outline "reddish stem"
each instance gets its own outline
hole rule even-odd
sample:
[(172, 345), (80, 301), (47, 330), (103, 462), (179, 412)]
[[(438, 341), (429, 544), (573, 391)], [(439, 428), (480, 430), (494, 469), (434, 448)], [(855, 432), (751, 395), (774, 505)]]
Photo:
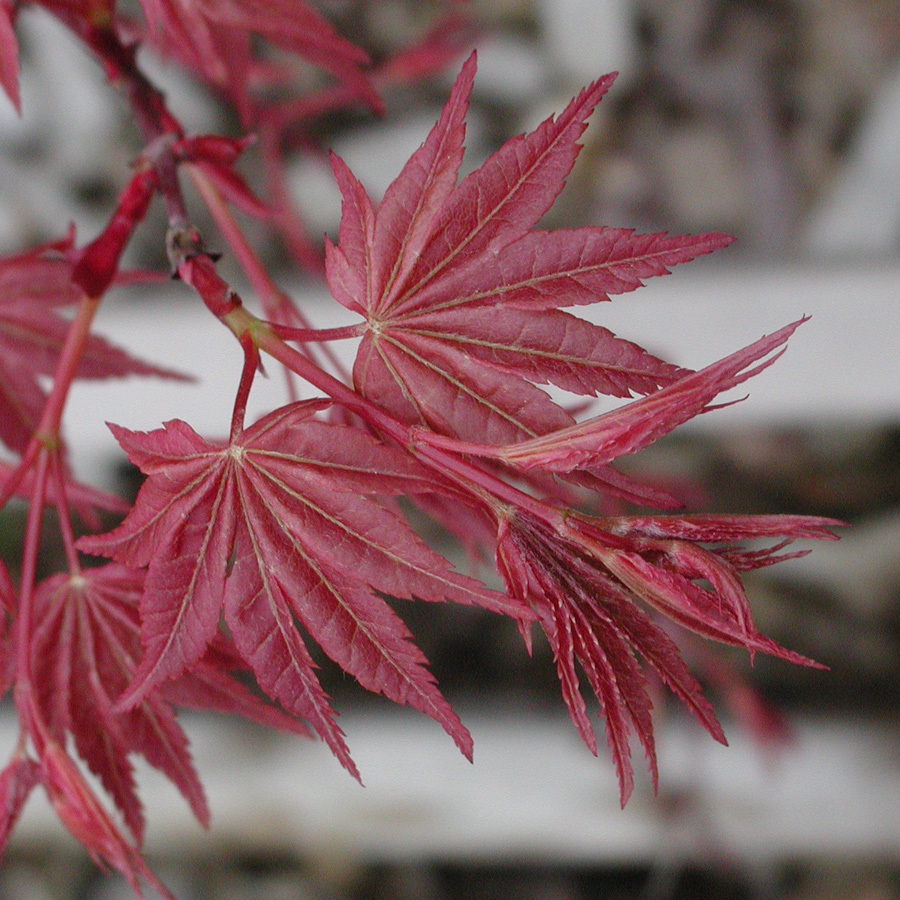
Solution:
[[(166, 203), (170, 224), (184, 225), (188, 220), (184, 199), (177, 178), (177, 166), (171, 148), (173, 141), (183, 135), (182, 125), (169, 110), (164, 96), (141, 71), (137, 63), (137, 44), (123, 42), (111, 21), (94, 21), (77, 6), (70, 8), (68, 4), (54, 2), (49, 4), (55, 14), (86, 44), (100, 62), (110, 83), (118, 86), (128, 99), (137, 125), (146, 143), (145, 159), (149, 161), (155, 171), (156, 182), (154, 188), (160, 192)], [(88, 284), (85, 288), (88, 294), (99, 294), (106, 286)], [(143, 218), (142, 213), (134, 218), (133, 223)]]
[(73, 576), (81, 573), (81, 567), (78, 553), (75, 547), (75, 539), (72, 527), (71, 514), (66, 495), (66, 479), (62, 459), (58, 451), (52, 454), (51, 464), (52, 468), (51, 474), (55, 495), (55, 504), (60, 532), (62, 537), (69, 571)]
[(367, 326), (363, 321), (356, 324), (328, 329), (296, 328), (275, 323), (270, 323), (272, 327), (280, 337), (286, 340), (301, 342), (320, 342), (342, 340), (362, 337), (366, 330)]
[(33, 598), (40, 545), (40, 534), (47, 492), (47, 480), (51, 465), (55, 467), (60, 521), (69, 562), (77, 572), (78, 562), (65, 503), (64, 481), (59, 454), (61, 442), (60, 429), (64, 408), (90, 335), (90, 330), (103, 293), (116, 273), (120, 256), (135, 226), (143, 218), (157, 182), (151, 169), (137, 172), (123, 192), (116, 210), (103, 232), (83, 250), (73, 270), (72, 279), (85, 293), (77, 307), (58, 359), (52, 385), (38, 425), (8, 490), (14, 489), (28, 467), (36, 461), (36, 472), (26, 525), (16, 627), (17, 647), (17, 698), (23, 718), (30, 715), (31, 645)]
[(39, 455), (36, 468), (33, 500), (29, 506), (26, 523), (19, 591), (19, 601), (16, 616), (16, 703), (24, 722), (31, 718), (30, 700), (32, 679), (31, 636), (33, 628), (33, 601), (42, 524), (50, 458), (46, 451)]
[(93, 24), (80, 15), (77, 7), (70, 10), (61, 5), (53, 7), (55, 14), (76, 34), (85, 42), (102, 64), (109, 82), (120, 86), (127, 97), (135, 114), (135, 121), (148, 143), (167, 133), (181, 134), (182, 130), (179, 122), (168, 110), (164, 97), (138, 68), (136, 60), (137, 44), (124, 44), (111, 24)]
[(90, 329), (101, 299), (99, 296), (85, 296), (77, 306), (75, 316), (70, 325), (57, 364), (53, 379), (53, 385), (43, 411), (41, 421), (31, 441), (52, 449), (56, 448), (60, 439), (60, 425), (67, 397), (83, 355), (85, 347), (90, 336)]
[(250, 391), (260, 362), (258, 349), (248, 332), (239, 338), (244, 354), (244, 362), (241, 377), (235, 399), (231, 424), (230, 439), (232, 443), (237, 440), (244, 426), (244, 418)]
[[(305, 330), (314, 331), (303, 313), (273, 281), (236, 221), (231, 211), (218, 188), (198, 166), (188, 165), (188, 172), (196, 188), (205, 202), (217, 225), (232, 249), (260, 300), (268, 318), (276, 322), (282, 319), (292, 319), (301, 325), (297, 332)], [(341, 377), (348, 381), (347, 373), (337, 357), (327, 348), (322, 348), (321, 352), (326, 360)], [(297, 340), (307, 340), (303, 338), (290, 338)]]
[(188, 163), (186, 169), (195, 187), (215, 220), (217, 225), (234, 253), (254, 290), (261, 300), (268, 316), (273, 317), (287, 299), (275, 284), (242, 230), (238, 225), (220, 192), (199, 166)]

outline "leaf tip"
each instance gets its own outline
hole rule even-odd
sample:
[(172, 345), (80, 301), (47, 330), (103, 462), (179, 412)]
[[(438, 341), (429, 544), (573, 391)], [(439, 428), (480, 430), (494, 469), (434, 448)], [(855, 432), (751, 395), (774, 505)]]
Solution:
[(465, 727), (460, 725), (461, 734), (453, 735), (455, 743), (469, 763), (473, 763), (474, 759), (474, 743), (470, 733)]

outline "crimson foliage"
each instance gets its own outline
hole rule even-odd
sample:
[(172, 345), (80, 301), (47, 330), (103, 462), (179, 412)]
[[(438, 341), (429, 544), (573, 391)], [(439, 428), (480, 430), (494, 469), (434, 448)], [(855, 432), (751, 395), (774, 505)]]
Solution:
[[(453, 10), (419, 43), (376, 65), (301, 0), (142, 0), (144, 23), (127, 22), (110, 0), (3, 2), (0, 6), (0, 84), (18, 107), (16, 18), (27, 5), (42, 6), (70, 27), (124, 91), (145, 145), (102, 234), (80, 248), (73, 236), (0, 260), (0, 438), (17, 462), (0, 466), (2, 503), (17, 495), (29, 502), (21, 566), (14, 580), (0, 560), (0, 675), (15, 699), (22, 736), (0, 779), (0, 839), (5, 840), (32, 789), (42, 784), (63, 821), (99, 861), (123, 872), (140, 894), (142, 878), (169, 896), (139, 855), (145, 822), (130, 759), (138, 753), (173, 780), (203, 825), (210, 814), (174, 707), (187, 706), (240, 714), (274, 728), (318, 733), (348, 770), (359, 777), (306, 643), (310, 639), (361, 685), (435, 718), (468, 757), (472, 742), (387, 598), (474, 604), (515, 620), (529, 648), (532, 627), (542, 628), (554, 652), (563, 698), (579, 734), (594, 753), (598, 745), (580, 680), (598, 702), (625, 803), (633, 787), (630, 737), (641, 743), (656, 781), (649, 668), (719, 741), (725, 738), (712, 706), (683, 660), (666, 620), (717, 641), (811, 665), (757, 631), (738, 573), (784, 559), (783, 546), (795, 539), (833, 538), (830, 520), (801, 516), (619, 515), (628, 503), (674, 509), (675, 498), (623, 475), (612, 465), (712, 406), (718, 395), (772, 364), (799, 323), (794, 323), (697, 372), (671, 364), (570, 311), (640, 287), (645, 279), (731, 242), (726, 235), (674, 236), (607, 227), (548, 231), (537, 228), (570, 174), (588, 118), (614, 80), (609, 75), (588, 86), (559, 114), (506, 144), (459, 181), (475, 54), (464, 63), (436, 125), (376, 205), (340, 158), (331, 160), (343, 201), (339, 234), (318, 262), (285, 195), (282, 164), (296, 126), (316, 112), (358, 102), (378, 108), (377, 86), (442, 67), (465, 36), (465, 24)], [(170, 226), (164, 238), (173, 270), (242, 345), (245, 361), (227, 441), (208, 440), (177, 419), (145, 434), (111, 426), (122, 448), (147, 477), (133, 507), (72, 480), (67, 471), (61, 421), (73, 380), (130, 375), (181, 377), (111, 346), (91, 329), (104, 294), (121, 278), (119, 259), (155, 195), (165, 201)], [(333, 298), (359, 317), (355, 325), (318, 332), (266, 272), (231, 212), (232, 207), (267, 220), (303, 264), (323, 272)], [(236, 136), (190, 134), (135, 61), (142, 42), (177, 60), (233, 104), (246, 133)], [(500, 591), (459, 572), (420, 539), (399, 512), (401, 495), (465, 538), (477, 556), (495, 558)], [(187, 211), (180, 175), (188, 175), (257, 293), (262, 312), (254, 315), (221, 277)], [(247, 426), (243, 413), (264, 353), (318, 398), (291, 402)], [(66, 557), (64, 570), (38, 580), (43, 515), (54, 506)], [(543, 389), (548, 384), (588, 400), (604, 394), (624, 401), (609, 412), (579, 420)], [(255, 132), (270, 179), (254, 191), (235, 166)], [(299, 95), (291, 55), (331, 74), (319, 93)], [(358, 341), (352, 372), (344, 372), (322, 344), (352, 337)], [(98, 777), (126, 830), (86, 781), (78, 760)], [(127, 512), (120, 526), (100, 535), (96, 509)], [(75, 539), (73, 512), (94, 532)], [(86, 568), (83, 552), (113, 561)], [(245, 687), (251, 673), (262, 694)]]

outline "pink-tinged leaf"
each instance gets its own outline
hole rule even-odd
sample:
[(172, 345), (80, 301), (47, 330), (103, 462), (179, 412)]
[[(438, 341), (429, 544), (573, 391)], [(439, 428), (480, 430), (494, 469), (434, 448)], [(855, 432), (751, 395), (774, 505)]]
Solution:
[(780, 646), (773, 640), (759, 633), (748, 619), (746, 613), (738, 614), (732, 609), (727, 608), (721, 595), (697, 585), (684, 574), (663, 570), (636, 553), (620, 552), (606, 556), (605, 563), (617, 579), (631, 591), (681, 625), (705, 637), (735, 646), (746, 648), (750, 653), (763, 652), (798, 664), (822, 668), (820, 664)]
[(619, 498), (635, 505), (652, 507), (658, 509), (675, 509), (684, 506), (683, 502), (661, 488), (646, 484), (619, 471), (610, 465), (577, 471), (564, 476), (566, 480), (601, 494)]
[[(638, 530), (632, 530), (630, 517), (595, 518), (574, 514), (566, 522), (566, 536), (605, 567), (621, 585), (680, 624), (706, 637), (746, 648), (752, 654), (759, 651), (804, 665), (822, 667), (817, 663), (783, 648), (757, 631), (734, 559), (742, 560), (741, 547), (732, 545), (707, 548), (692, 540), (675, 538), (656, 539), (646, 537), (647, 520), (639, 520)], [(837, 520), (810, 517), (808, 523), (802, 523), (802, 517), (789, 517), (788, 530), (779, 535), (772, 533), (771, 517), (762, 517), (758, 535), (784, 538), (775, 547), (780, 548), (800, 536), (822, 539), (835, 539), (828, 527), (840, 524)], [(734, 517), (725, 516), (722, 525), (722, 532), (740, 533)], [(743, 532), (748, 537), (758, 537), (751, 523), (754, 517), (747, 516)], [(710, 516), (705, 526), (709, 534), (716, 532)], [(771, 550), (746, 551), (764, 558)], [(665, 516), (660, 519), (659, 530), (666, 531)], [(681, 517), (671, 517), (676, 524)]]
[(33, 248), (20, 254), (7, 257), (0, 262), (0, 297), (8, 300), (23, 296), (32, 299), (38, 307), (51, 307), (76, 303), (81, 293), (72, 283), (72, 266), (75, 258), (74, 233), (70, 231), (65, 238)]
[(135, 751), (143, 755), (147, 762), (165, 774), (187, 800), (196, 819), (205, 827), (209, 827), (210, 815), (204, 791), (194, 768), (186, 735), (178, 723), (176, 715), (169, 705), (158, 697), (154, 696), (146, 699), (141, 705), (130, 710), (122, 715), (123, 725), (128, 731), (130, 741)]
[(192, 765), (186, 739), (170, 707), (157, 695), (149, 695), (141, 704), (120, 715), (113, 710), (114, 701), (133, 679), (140, 655), (138, 604), (143, 584), (143, 575), (114, 563), (76, 575), (55, 575), (41, 583), (34, 598), (38, 623), (33, 637), (35, 679), (42, 716), (58, 741), (64, 743), (66, 733), (71, 733), (79, 755), (111, 795), (138, 844), (142, 838), (144, 822), (129, 755), (138, 752), (179, 787), (200, 822), (207, 825), (209, 816), (203, 791)]
[(300, 722), (249, 689), (241, 678), (250, 673), (247, 664), (221, 632), (209, 646), (205, 655), (177, 680), (167, 682), (161, 687), (160, 694), (167, 702), (173, 705), (240, 716), (265, 727), (309, 736), (309, 730)]
[(405, 523), (366, 493), (422, 492), (429, 485), (419, 464), (401, 451), (383, 445), (361, 430), (317, 420), (322, 401), (305, 401), (279, 409), (248, 428), (228, 446), (209, 444), (180, 421), (148, 434), (113, 429), (132, 460), (149, 476), (123, 525), (106, 535), (81, 538), (79, 548), (148, 569), (140, 605), (144, 657), (116, 710), (127, 710), (172, 678), (199, 664), (216, 636), (222, 610), (235, 647), (264, 690), (291, 714), (308, 720), (349, 770), (355, 771), (297, 626), (303, 626), (327, 653), (368, 688), (426, 712), (442, 724), (467, 754), (471, 752), (468, 734), (443, 699), (404, 626), (379, 595), (474, 604), (506, 614), (531, 615), (516, 602), (452, 570), (447, 562), (418, 539)]
[(141, 5), (149, 26), (150, 36), (159, 46), (161, 50), (204, 73), (211, 81), (227, 83), (228, 75), (225, 64), (220, 58), (220, 49), (210, 24), (206, 21), (199, 5), (181, 0), (142, 0)]
[(389, 187), (377, 210), (342, 161), (333, 159), (334, 173), (344, 199), (337, 247), (326, 243), (326, 270), (333, 297), (367, 319), (368, 328), (357, 352), (353, 384), (366, 398), (401, 421), (471, 443), (524, 442), (573, 426), (572, 416), (535, 386), (550, 383), (589, 397), (604, 394), (623, 397), (653, 392), (687, 373), (603, 329), (560, 309), (609, 299), (610, 294), (635, 289), (648, 277), (666, 274), (671, 266), (730, 243), (727, 235), (671, 236), (663, 234), (638, 235), (628, 229), (586, 228), (570, 231), (531, 231), (561, 189), (577, 155), (586, 120), (612, 82), (610, 75), (585, 89), (558, 118), (545, 120), (534, 132), (511, 140), (454, 188), (463, 147), (464, 117), (474, 76), (474, 53), (464, 66), (432, 131)]
[(46, 401), (46, 394), (38, 384), (32, 373), (18, 365), (7, 365), (0, 350), (0, 441), (12, 450), (23, 454), (30, 439), (39, 425), (41, 411)]
[[(712, 705), (704, 695), (701, 686), (691, 673), (683, 660), (675, 643), (669, 636), (629, 599), (627, 595), (610, 580), (604, 579), (603, 607), (608, 618), (646, 662), (651, 666), (662, 681), (695, 717), (714, 739), (723, 744), (727, 743), (722, 729)], [(599, 605), (599, 598), (595, 595), (588, 595), (584, 598), (591, 607)]]
[(258, 36), (262, 37), (334, 73), (354, 97), (377, 106), (377, 98), (362, 70), (367, 58), (365, 51), (344, 39), (306, 0), (140, 0), (150, 28), (150, 36), (160, 52), (176, 58), (218, 87), (225, 90), (245, 118), (251, 117), (255, 102), (250, 89), (267, 80), (269, 68), (257, 52)]
[(315, 666), (296, 627), (292, 613), (279, 585), (270, 575), (252, 534), (240, 531), (234, 565), (224, 603), (225, 620), (232, 633), (235, 645), (255, 674), (260, 685), (267, 695), (280, 702), (288, 712), (309, 721), (340, 762), (355, 778), (360, 779), (358, 769), (350, 756), (342, 731), (334, 721), (335, 714), (315, 674)]
[(413, 44), (397, 48), (388, 58), (379, 62), (378, 71), (379, 83), (390, 84), (416, 83), (436, 74), (443, 74), (458, 61), (461, 51), (471, 46), (479, 36), (474, 11), (467, 3), (453, 0), (430, 27), (429, 32), (422, 36)]
[[(365, 584), (345, 575), (355, 564), (372, 570), (371, 585), (408, 597), (418, 585), (433, 595), (436, 575), (424, 568), (427, 564), (441, 561), (425, 548), (408, 547), (406, 540), (391, 548), (384, 539), (403, 531), (398, 520), (386, 513), (368, 523), (365, 531), (344, 526), (335, 531), (319, 510), (310, 509), (305, 535), (315, 534), (317, 539), (301, 542), (288, 528), (272, 534), (272, 524), (281, 522), (289, 510), (269, 497), (270, 510), (253, 508), (262, 500), (261, 484), (248, 484), (243, 498), (249, 532), (256, 534), (261, 556), (266, 559), (271, 572), (291, 599), (291, 610), (326, 653), (365, 687), (402, 704), (407, 703), (437, 719), (457, 742), (465, 754), (471, 757), (471, 739), (436, 687), (435, 680), (425, 667), (427, 662), (398, 616)], [(343, 512), (348, 519), (357, 498), (346, 496)], [(329, 546), (341, 550), (326, 562)], [(314, 499), (296, 497), (298, 504)], [(425, 559), (416, 560), (416, 549)]]
[(241, 31), (256, 31), (305, 58), (320, 63), (329, 69), (339, 62), (364, 65), (368, 62), (366, 51), (343, 38), (325, 18), (304, 0), (201, 0), (197, 5), (210, 17)]
[(739, 515), (715, 513), (671, 516), (637, 516), (619, 517), (615, 520), (617, 529), (625, 531), (634, 536), (642, 536), (653, 539), (669, 539), (673, 538), (696, 542), (726, 542), (762, 538), (816, 539), (835, 540), (839, 539), (830, 529), (847, 523), (832, 518), (797, 515)]
[(580, 666), (601, 706), (606, 722), (607, 741), (619, 780), (621, 801), (624, 805), (634, 787), (629, 736), (634, 729), (645, 749), (655, 782), (656, 766), (649, 698), (644, 677), (629, 648), (627, 635), (603, 609), (602, 582), (594, 573), (577, 572), (579, 558), (572, 552), (553, 557), (540, 525), (535, 530), (515, 521), (501, 538), (498, 549), (502, 573), (514, 576), (507, 580), (508, 588), (530, 604), (538, 615), (553, 651), (564, 700), (579, 734), (592, 752), (597, 753), (595, 736), (580, 687), (576, 664)]
[(109, 712), (113, 701), (104, 691), (108, 683), (114, 691), (123, 687), (131, 673), (118, 670), (103, 672), (97, 658), (97, 651), (103, 652), (103, 646), (96, 647), (90, 612), (81, 601), (84, 590), (68, 576), (60, 575), (43, 582), (35, 597), (40, 622), (33, 637), (35, 682), (39, 687), (38, 701), (45, 719), (59, 743), (64, 744), (67, 731), (72, 734), (79, 755), (97, 776), (119, 809), (135, 840), (140, 844), (144, 828), (143, 810), (137, 795), (127, 738), (122, 732), (119, 721)]
[[(590, 518), (573, 512), (553, 526), (519, 509), (498, 521), (497, 564), (511, 594), (534, 608), (554, 653), (563, 696), (575, 726), (589, 748), (596, 753), (596, 743), (578, 681), (576, 663), (585, 674), (606, 719), (607, 740), (617, 770), (623, 805), (633, 786), (628, 736), (634, 732), (643, 745), (655, 785), (657, 778), (650, 696), (636, 654), (650, 667), (715, 739), (725, 744), (725, 737), (713, 709), (670, 638), (640, 606), (648, 605), (702, 636), (745, 648), (751, 655), (759, 651), (803, 665), (818, 665), (757, 632), (747, 602), (729, 557), (734, 548), (704, 548), (688, 539), (670, 537), (687, 517), (654, 517)], [(831, 537), (824, 524), (836, 524), (828, 519), (789, 517), (787, 533), (775, 534), (775, 517), (764, 517), (755, 529), (749, 516), (742, 523), (726, 515), (718, 527), (711, 515), (698, 524), (700, 535), (761, 536), (790, 539), (796, 536)], [(666, 536), (649, 538), (651, 531)]]
[[(130, 508), (121, 498), (67, 477), (65, 484), (65, 497), (69, 504), (123, 514)], [(23, 475), (14, 491), (15, 495), (30, 498), (34, 489), (34, 471), (30, 468)], [(6, 480), (11, 478), (18, 472), (16, 467), (0, 461), (0, 493), (4, 490)], [(51, 504), (59, 500), (57, 486), (52, 479), (47, 486), (46, 503)]]
[[(465, 604), (475, 604), (503, 611), (509, 610), (501, 596), (487, 590), (479, 583), (454, 573), (447, 562), (418, 539), (396, 515), (367, 499), (342, 492), (329, 493), (312, 480), (288, 479), (288, 467), (273, 464), (264, 471), (242, 473), (240, 484), (245, 511), (256, 513), (254, 523), (266, 529), (262, 536), (275, 535), (291, 543), (284, 548), (271, 547), (270, 565), (280, 577), (289, 578), (294, 554), (301, 558), (306, 554), (339, 573), (353, 573), (353, 579), (384, 593), (408, 599), (416, 596), (428, 600), (450, 599)], [(276, 564), (283, 561), (287, 567), (282, 573)], [(321, 573), (314, 567), (309, 573), (317, 578)], [(252, 504), (265, 503), (264, 511)]]
[(208, 445), (184, 422), (172, 421), (159, 431), (151, 433), (155, 440), (150, 441), (147, 433), (132, 432), (111, 424), (111, 430), (131, 460), (147, 474), (169, 474), (169, 466), (181, 481), (176, 483), (176, 478), (146, 479), (140, 491), (141, 502), (130, 510), (127, 527), (122, 526), (104, 535), (88, 535), (79, 539), (79, 548), (86, 552), (106, 555), (134, 568), (146, 566), (153, 558), (156, 548), (178, 532), (204, 492), (214, 489), (215, 472), (210, 476), (210, 470), (221, 454), (221, 449)]
[(607, 743), (615, 765), (620, 786), (620, 800), (623, 808), (632, 791), (634, 782), (629, 737), (632, 729), (636, 732), (647, 756), (654, 787), (658, 778), (651, 713), (652, 705), (646, 687), (646, 680), (630, 649), (630, 634), (609, 613), (599, 598), (597, 588), (604, 588), (603, 579), (582, 565), (582, 561), (573, 555), (568, 561), (573, 570), (569, 572), (547, 570), (544, 579), (554, 583), (546, 595), (555, 599), (555, 617), (565, 616), (569, 621), (576, 656), (602, 709), (606, 722)]
[(211, 479), (208, 489), (197, 489), (198, 505), (185, 515), (170, 540), (155, 548), (159, 558), (167, 560), (165, 566), (150, 564), (141, 603), (141, 637), (144, 653), (131, 685), (119, 699), (119, 708), (124, 709), (140, 700), (166, 680), (181, 674), (202, 657), (218, 629), (225, 578), (234, 540), (234, 520), (230, 510), (232, 486), (220, 471), (218, 478)]
[(106, 535), (81, 537), (79, 547), (86, 552), (104, 554), (136, 569), (155, 560), (166, 560), (149, 568), (141, 603), (141, 629), (144, 654), (131, 686), (119, 700), (120, 709), (137, 702), (167, 679), (179, 675), (201, 658), (218, 627), (225, 576), (234, 536), (234, 522), (229, 506), (232, 491), (226, 475), (227, 463), (224, 448), (207, 444), (185, 423), (175, 421), (148, 435), (110, 426), (131, 460), (151, 477), (142, 485), (138, 501), (123, 524)]
[(701, 370), (682, 377), (663, 389), (612, 411), (552, 434), (503, 449), (494, 455), (506, 462), (526, 469), (536, 466), (558, 472), (570, 472), (576, 469), (604, 465), (620, 457), (644, 448), (682, 423), (711, 408), (710, 403), (718, 394), (743, 382), (771, 365), (783, 352), (785, 343), (804, 318)]
[(377, 337), (370, 333), (363, 338), (354, 367), (354, 381), (363, 395), (402, 421), (425, 426), (436, 432), (479, 443), (497, 442), (510, 443), (527, 440), (551, 428), (560, 429), (572, 426), (573, 419), (542, 390), (522, 379), (472, 361), (462, 368), (458, 353), (439, 342), (391, 329), (382, 331)]
[(579, 658), (595, 696), (599, 699), (605, 718), (607, 743), (614, 761), (620, 786), (620, 803), (624, 807), (633, 789), (633, 771), (631, 763), (630, 731), (635, 730), (645, 750), (649, 762), (654, 788), (658, 778), (651, 714), (652, 705), (646, 690), (644, 677), (619, 629), (602, 616), (589, 617), (585, 608), (575, 607), (572, 611), (575, 622), (576, 645)]
[(21, 114), (21, 106), (19, 88), (19, 63), (17, 39), (13, 27), (13, 8), (9, 0), (1, 0), (0, 5), (0, 84), (18, 113)]
[(357, 270), (351, 266), (344, 251), (335, 246), (327, 234), (324, 237), (325, 259), (325, 272), (333, 298), (344, 306), (356, 313), (364, 314), (364, 308), (360, 303), (367, 295), (367, 276), (369, 267), (367, 262)]
[[(566, 614), (563, 598), (558, 588), (547, 593), (546, 577), (540, 587), (545, 596), (546, 603), (538, 605), (535, 597), (531, 599), (544, 614), (543, 627), (554, 654), (563, 699), (581, 738), (593, 754), (597, 755), (596, 737), (588, 715), (586, 704), (580, 688), (576, 665), (575, 647), (572, 632), (572, 622), (570, 616)], [(531, 573), (536, 576), (540, 570)], [(623, 767), (618, 765), (620, 774)]]

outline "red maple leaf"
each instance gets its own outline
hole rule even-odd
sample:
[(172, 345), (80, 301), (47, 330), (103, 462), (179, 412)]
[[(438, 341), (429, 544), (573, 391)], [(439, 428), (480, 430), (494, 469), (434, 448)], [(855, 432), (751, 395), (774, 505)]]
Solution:
[(650, 393), (685, 372), (561, 308), (596, 302), (640, 286), (644, 278), (667, 273), (668, 267), (731, 242), (722, 234), (678, 237), (599, 227), (551, 231), (533, 230), (562, 188), (577, 155), (586, 120), (612, 82), (609, 75), (585, 89), (558, 118), (550, 118), (531, 133), (509, 141), (457, 185), (457, 173), (463, 154), (464, 118), (475, 70), (474, 53), (459, 75), (437, 124), (375, 208), (358, 181), (337, 157), (332, 164), (344, 198), (338, 245), (327, 244), (327, 274), (332, 293), (342, 304), (366, 317), (367, 326), (356, 359), (353, 376), (357, 390), (401, 420), (471, 442), (509, 444), (575, 424), (573, 417), (536, 385), (550, 383), (581, 395)]
[(60, 573), (41, 582), (35, 595), (36, 626), (33, 638), (33, 670), (41, 719), (62, 747), (70, 733), (78, 753), (110, 794), (138, 844), (142, 840), (144, 823), (142, 808), (135, 786), (130, 755), (137, 752), (167, 776), (185, 796), (198, 820), (208, 825), (209, 815), (202, 788), (190, 760), (188, 741), (176, 719), (171, 703), (242, 714), (272, 727), (299, 730), (291, 719), (263, 702), (230, 674), (240, 666), (222, 638), (197, 664), (193, 672), (173, 682), (168, 691), (150, 691), (130, 709), (120, 712), (112, 707), (132, 681), (141, 655), (139, 604), (145, 574), (113, 563), (74, 575)]
[[(831, 519), (797, 516), (696, 516), (591, 518), (573, 513), (556, 529), (519, 509), (502, 522), (497, 549), (498, 567), (511, 593), (533, 608), (554, 652), (563, 697), (573, 721), (586, 745), (596, 754), (596, 740), (579, 683), (578, 666), (584, 673), (605, 717), (607, 740), (619, 779), (623, 807), (634, 786), (629, 737), (634, 732), (645, 750), (655, 786), (657, 769), (650, 696), (640, 657), (718, 741), (726, 741), (712, 706), (684, 662), (674, 641), (640, 606), (652, 607), (681, 625), (704, 637), (811, 666), (817, 663), (785, 649), (756, 629), (737, 571), (763, 566), (787, 557), (776, 552), (794, 538), (835, 539), (829, 528), (839, 523)], [(732, 541), (775, 537), (786, 538), (773, 547), (744, 551)], [(700, 547), (700, 542), (726, 543), (722, 546)]]
[[(711, 409), (718, 394), (744, 382), (777, 359), (798, 321), (695, 373), (678, 368), (561, 309), (609, 299), (609, 295), (637, 288), (647, 276), (665, 274), (670, 266), (729, 243), (728, 236), (670, 237), (602, 227), (548, 232), (533, 229), (554, 200), (574, 162), (585, 120), (611, 82), (611, 76), (586, 88), (559, 117), (508, 143), (457, 185), (457, 171), (463, 152), (464, 118), (475, 65), (473, 56), (465, 65), (436, 126), (376, 206), (338, 158), (332, 164), (344, 199), (338, 244), (326, 246), (327, 277), (334, 298), (366, 319), (353, 373), (355, 386), (367, 399), (413, 428), (411, 443), (437, 449), (436, 464), (452, 465), (442, 453), (466, 454), (506, 465), (498, 471), (526, 478), (544, 496), (560, 498), (551, 481), (552, 475), (647, 505), (675, 505), (668, 496), (630, 481), (610, 467), (618, 458), (640, 450), (688, 419)], [(494, 474), (464, 473), (482, 487), (472, 493), (497, 524), (496, 559), (510, 595), (534, 611), (552, 646), (565, 701), (582, 738), (596, 752), (596, 741), (579, 687), (579, 667), (600, 703), (625, 803), (633, 784), (628, 735), (637, 734), (657, 779), (651, 708), (641, 658), (717, 739), (725, 739), (712, 709), (669, 636), (640, 605), (646, 604), (705, 637), (809, 664), (757, 632), (737, 572), (776, 561), (775, 548), (751, 551), (728, 545), (708, 549), (699, 545), (762, 537), (804, 538), (828, 538), (833, 520), (785, 517), (765, 521), (747, 517), (594, 520), (527, 498), (509, 501), (508, 484), (485, 488)], [(538, 387), (547, 382), (582, 396), (644, 394), (612, 411), (579, 423)]]
[[(38, 424), (47, 398), (39, 377), (53, 374), (70, 323), (56, 310), (75, 303), (83, 296), (73, 282), (74, 262), (70, 238), (0, 260), (0, 440), (13, 450), (22, 453)], [(179, 378), (184, 376), (139, 360), (94, 334), (89, 338), (76, 373), (79, 378), (98, 379), (135, 374)]]
[(711, 402), (720, 394), (744, 382), (773, 364), (784, 351), (787, 340), (806, 319), (801, 319), (774, 332), (700, 370), (686, 374), (660, 390), (618, 408), (549, 434), (531, 439), (509, 447), (477, 450), (487, 457), (496, 457), (516, 467), (566, 473), (582, 469), (595, 470), (610, 462), (643, 449), (688, 420), (718, 407)]
[(310, 400), (278, 409), (227, 443), (209, 443), (179, 420), (151, 433), (137, 433), (113, 426), (113, 432), (133, 462), (149, 476), (124, 524), (107, 535), (83, 537), (78, 546), (134, 567), (149, 566), (140, 605), (144, 656), (118, 708), (131, 708), (167, 680), (194, 666), (217, 636), (222, 613), (235, 647), (265, 692), (289, 712), (310, 722), (348, 769), (357, 774), (318, 679), (297, 623), (343, 668), (367, 688), (420, 709), (439, 721), (466, 754), (471, 752), (471, 738), (440, 693), (407, 629), (380, 595), (436, 601), (447, 599), (520, 615), (524, 611), (514, 602), (451, 570), (445, 560), (423, 544), (402, 520), (367, 495), (434, 489), (409, 456), (382, 445), (359, 429), (326, 423), (313, 416), (324, 403)]
[(58, 574), (43, 581), (35, 594), (36, 627), (33, 642), (34, 678), (43, 719), (61, 745), (67, 732), (71, 734), (78, 752), (114, 800), (136, 841), (142, 840), (144, 821), (128, 754), (139, 751), (178, 786), (201, 823), (208, 824), (209, 816), (203, 791), (190, 759), (186, 738), (176, 720), (173, 710), (154, 692), (127, 713), (113, 712), (113, 703), (129, 684), (140, 655), (138, 603), (144, 575), (114, 563), (76, 575)]
[(271, 76), (272, 72), (261, 64), (255, 48), (257, 35), (334, 73), (360, 96), (376, 102), (375, 94), (360, 69), (369, 59), (363, 50), (343, 38), (323, 16), (304, 0), (140, 0), (149, 26), (149, 35), (160, 53), (175, 57), (211, 83), (227, 92), (239, 110), (246, 115), (251, 107), (250, 88)]

